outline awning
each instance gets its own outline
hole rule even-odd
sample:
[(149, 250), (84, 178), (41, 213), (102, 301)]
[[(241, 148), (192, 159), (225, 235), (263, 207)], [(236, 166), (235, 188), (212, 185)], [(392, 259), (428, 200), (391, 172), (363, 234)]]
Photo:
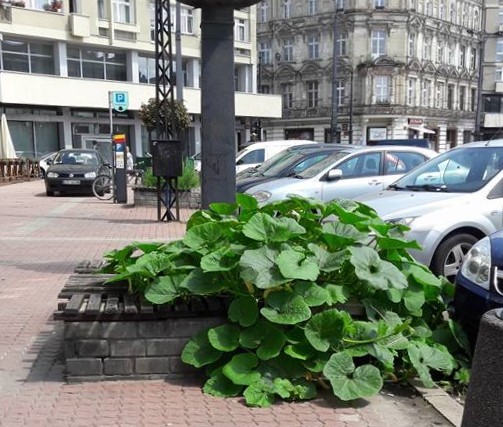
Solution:
[(436, 131), (426, 128), (422, 126), (415, 126), (407, 125), (408, 128), (414, 130), (424, 133), (429, 134), (435, 134), (436, 132)]

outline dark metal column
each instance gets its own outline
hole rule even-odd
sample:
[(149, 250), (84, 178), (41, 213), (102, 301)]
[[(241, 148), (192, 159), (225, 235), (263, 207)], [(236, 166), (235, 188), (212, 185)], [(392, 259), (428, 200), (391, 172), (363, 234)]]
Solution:
[(217, 202), (234, 202), (236, 190), (235, 161), (236, 156), (235, 137), (234, 65), (233, 33), (234, 29), (234, 15), (232, 6), (222, 7), (202, 7), (202, 20), (201, 24), (202, 42), (202, 68), (201, 109), (202, 114), (201, 169), (201, 186), (202, 208), (207, 209), (210, 203)]

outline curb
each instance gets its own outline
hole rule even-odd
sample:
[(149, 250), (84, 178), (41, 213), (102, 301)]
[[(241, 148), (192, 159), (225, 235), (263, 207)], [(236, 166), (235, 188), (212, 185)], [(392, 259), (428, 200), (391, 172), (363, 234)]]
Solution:
[(412, 379), (407, 382), (435, 409), (455, 427), (461, 427), (463, 413), (464, 407), (441, 388), (437, 386), (433, 388), (427, 388), (423, 386), (421, 381), (417, 379)]

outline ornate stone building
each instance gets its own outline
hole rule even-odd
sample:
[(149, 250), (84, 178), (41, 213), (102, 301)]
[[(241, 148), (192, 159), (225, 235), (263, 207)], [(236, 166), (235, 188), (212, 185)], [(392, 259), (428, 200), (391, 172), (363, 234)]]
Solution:
[(478, 77), (482, 24), (482, 2), (478, 0), (265, 0), (257, 4), (257, 47), (259, 56), (258, 83), (260, 93), (282, 94), (283, 114), (281, 119), (263, 119), (261, 123), (263, 139), (281, 139), (287, 137), (302, 137), (328, 142), (334, 141), (367, 144), (377, 139), (428, 138), (440, 152), (473, 139), (478, 93)]

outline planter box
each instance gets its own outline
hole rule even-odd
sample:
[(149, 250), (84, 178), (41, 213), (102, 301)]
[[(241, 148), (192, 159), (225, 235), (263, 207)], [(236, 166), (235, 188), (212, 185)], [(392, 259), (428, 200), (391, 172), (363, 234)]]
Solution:
[(190, 338), (199, 332), (226, 322), (227, 302), (226, 298), (217, 298), (193, 301), (188, 304), (153, 306), (143, 298), (129, 295), (125, 284), (103, 284), (108, 275), (86, 274), (77, 274), (70, 277), (59, 296), (62, 300), (53, 315), (54, 319), (64, 321), (64, 348), (66, 381), (71, 382), (106, 380), (174, 378), (201, 375), (201, 371), (183, 363), (180, 358), (182, 350)]
[[(133, 187), (134, 205), (143, 206), (157, 206), (158, 202), (157, 193), (157, 189), (150, 187), (143, 187), (139, 186), (137, 187)], [(180, 191), (178, 194), (180, 208), (191, 209), (200, 209), (201, 205), (201, 195), (200, 188), (199, 188), (188, 191)]]

